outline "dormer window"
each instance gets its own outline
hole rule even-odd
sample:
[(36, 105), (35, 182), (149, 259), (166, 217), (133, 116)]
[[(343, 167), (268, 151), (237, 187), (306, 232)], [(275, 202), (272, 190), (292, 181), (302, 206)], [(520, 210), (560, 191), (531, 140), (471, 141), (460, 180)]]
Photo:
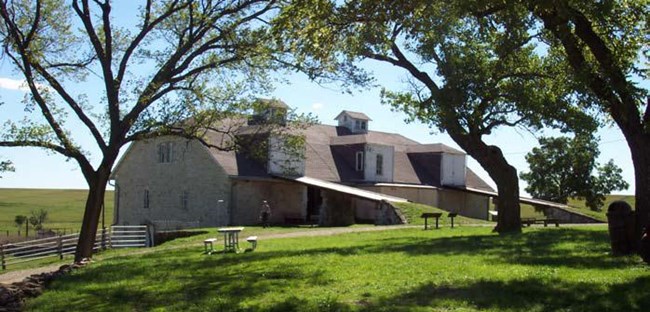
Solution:
[(366, 123), (367, 122), (363, 121), (361, 123), (361, 128), (362, 130), (366, 130)]

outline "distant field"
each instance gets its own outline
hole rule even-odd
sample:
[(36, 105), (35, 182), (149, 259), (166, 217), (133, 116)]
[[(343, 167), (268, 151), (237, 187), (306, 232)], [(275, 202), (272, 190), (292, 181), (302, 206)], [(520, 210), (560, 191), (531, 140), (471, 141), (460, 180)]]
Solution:
[[(568, 201), (569, 210), (589, 216), (604, 222), (608, 222), (606, 215), (608, 206), (614, 201), (622, 200), (631, 205), (634, 210), (635, 200), (634, 195), (608, 195), (602, 207), (601, 211), (593, 211), (585, 206), (585, 201), (580, 199), (572, 198)], [(521, 204), (521, 218), (544, 218), (543, 212), (535, 210), (535, 208), (531, 205), (525, 204)], [(490, 209), (493, 210), (494, 206), (491, 202)]]
[[(11, 234), (15, 234), (17, 230), (14, 221), (16, 215), (22, 215), (29, 216), (32, 210), (46, 209), (48, 212), (48, 219), (44, 224), (46, 228), (61, 228), (78, 230), (81, 224), (84, 206), (88, 190), (35, 189), (0, 189), (0, 237), (5, 236), (8, 229)], [(113, 191), (107, 191), (105, 199), (106, 213), (105, 217), (107, 223), (111, 224), (113, 217)]]

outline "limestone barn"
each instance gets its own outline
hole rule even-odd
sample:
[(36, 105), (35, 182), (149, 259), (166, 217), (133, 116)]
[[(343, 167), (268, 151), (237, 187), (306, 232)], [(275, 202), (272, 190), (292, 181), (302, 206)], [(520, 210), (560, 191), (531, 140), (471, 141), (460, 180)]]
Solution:
[[(421, 144), (399, 134), (371, 131), (371, 120), (365, 113), (344, 111), (335, 118), (339, 125), (313, 125), (297, 131), (306, 139), (299, 156), (291, 155), (276, 147), (283, 137), (269, 134), (262, 136), (266, 149), (261, 157), (253, 157), (250, 151), (225, 151), (207, 147), (199, 141), (170, 136), (136, 142), (131, 145), (117, 165), (112, 176), (116, 189), (114, 223), (123, 225), (154, 224), (155, 229), (258, 224), (262, 200), (268, 201), (271, 207), (270, 223), (302, 223), (328, 225), (346, 225), (357, 223), (393, 224), (406, 222), (392, 203), (406, 200), (434, 206), (474, 218), (487, 219), (490, 196), (495, 191), (467, 167), (465, 153), (442, 144)], [(237, 136), (252, 135), (260, 124), (266, 122), (285, 122), (284, 113), (288, 107), (282, 101), (267, 101), (268, 106), (237, 126)], [(209, 131), (205, 139), (217, 145), (227, 139), (220, 133)], [(482, 190), (486, 193), (468, 192), (464, 189)]]

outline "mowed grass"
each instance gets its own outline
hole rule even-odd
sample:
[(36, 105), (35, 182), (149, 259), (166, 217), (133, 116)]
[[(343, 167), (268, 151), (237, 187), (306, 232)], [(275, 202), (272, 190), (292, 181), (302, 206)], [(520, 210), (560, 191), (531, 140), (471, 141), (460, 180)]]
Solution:
[[(85, 203), (87, 195), (87, 190), (47, 189), (6, 189), (0, 189), (0, 236), (5, 235), (8, 229), (11, 234), (15, 234), (18, 230), (14, 223), (15, 215), (21, 215), (30, 216), (30, 211), (35, 210), (44, 209), (48, 211), (48, 219), (44, 224), (45, 228), (61, 228), (78, 230), (81, 225)], [(107, 191), (105, 198), (106, 213), (105, 217), (108, 224), (112, 223), (113, 217), (113, 191)], [(20, 232), (24, 234), (24, 226)]]
[(610, 257), (606, 226), (567, 228), (529, 228), (522, 235), (498, 236), (486, 227), (465, 227), (427, 231), (413, 228), (378, 232), (355, 233), (327, 236), (260, 240), (257, 250), (249, 253), (203, 255), (199, 245), (178, 249), (167, 249), (163, 244), (157, 252), (104, 259), (53, 282), (41, 297), (28, 301), (28, 310), (35, 311), (532, 311), (650, 311), (650, 269), (636, 257)]

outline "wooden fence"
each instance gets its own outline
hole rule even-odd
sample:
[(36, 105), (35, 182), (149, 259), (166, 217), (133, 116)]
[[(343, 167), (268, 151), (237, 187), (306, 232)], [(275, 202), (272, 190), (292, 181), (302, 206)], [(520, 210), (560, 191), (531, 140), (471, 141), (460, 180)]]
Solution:
[[(63, 255), (74, 254), (79, 237), (79, 233), (74, 234), (60, 235), (47, 238), (15, 243), (0, 245), (0, 262), (2, 270), (6, 270), (7, 266), (11, 266), (26, 262), (33, 261), (50, 257), (58, 257), (63, 260)], [(112, 226), (110, 231), (105, 228), (100, 230), (96, 235), (94, 251), (103, 250), (110, 248), (141, 247), (153, 246), (153, 242), (147, 226)]]

